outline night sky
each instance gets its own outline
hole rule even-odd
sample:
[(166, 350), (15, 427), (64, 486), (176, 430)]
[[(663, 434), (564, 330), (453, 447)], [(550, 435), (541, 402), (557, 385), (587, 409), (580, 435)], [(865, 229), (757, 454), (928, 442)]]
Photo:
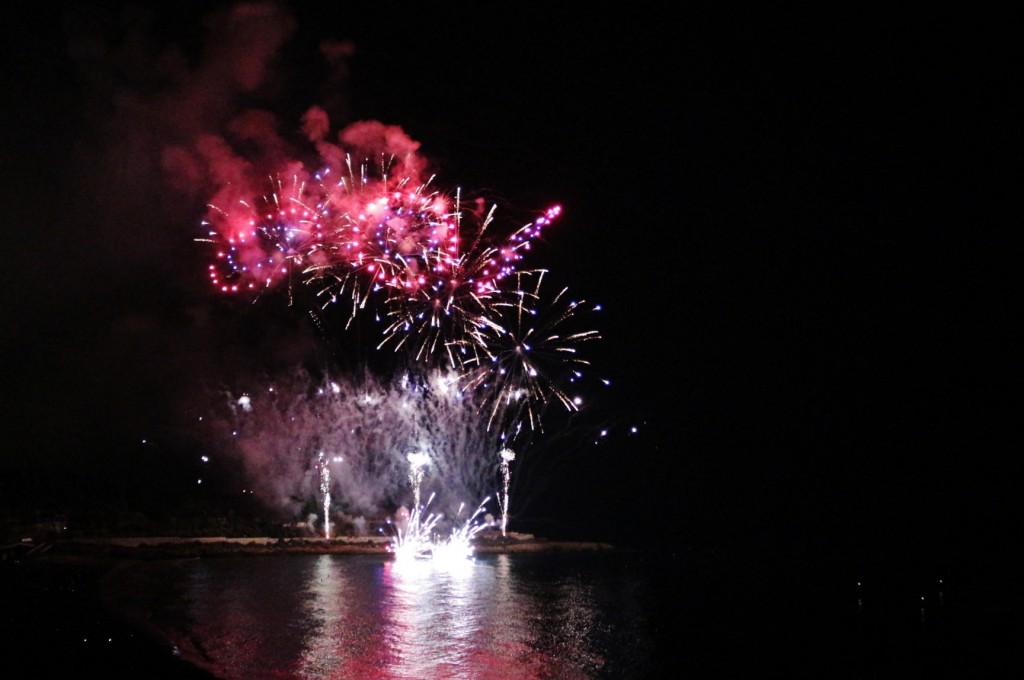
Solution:
[[(213, 374), (282, 365), (323, 350), (306, 316), (273, 300), (241, 305), (213, 294), (205, 278), (206, 253), (194, 240), (209, 197), (197, 183), (161, 171), (162, 150), (207, 134), (220, 136), (247, 109), (273, 112), (282, 139), (295, 141), (302, 114), (315, 104), (329, 111), (335, 129), (361, 119), (402, 127), (447, 186), (489, 190), (512, 209), (537, 210), (559, 202), (565, 214), (529, 255), (603, 310), (591, 363), (612, 385), (594, 398), (594, 419), (610, 430), (603, 443), (563, 453), (530, 508), (541, 530), (586, 536), (674, 538), (677, 549), (749, 550), (795, 560), (802, 555), (878, 555), (935, 564), (1000, 563), (1020, 507), (1019, 390), (1016, 281), (1018, 234), (1019, 119), (1007, 103), (1021, 82), (1005, 20), (972, 12), (910, 15), (858, 9), (786, 14), (617, 5), (602, 11), (518, 6), (453, 10), (425, 2), (403, 10), (384, 3), (290, 3), (252, 44), (238, 39), (211, 15), (232, 10), (228, 3), (9, 3), (3, 7), (2, 200), (6, 250), (2, 271), (4, 426), (0, 463), (0, 507), (55, 508), (95, 504), (98, 498), (168, 502), (192, 476), (189, 434), (181, 433), (190, 392)], [(332, 44), (333, 66), (320, 53), (321, 44)]]

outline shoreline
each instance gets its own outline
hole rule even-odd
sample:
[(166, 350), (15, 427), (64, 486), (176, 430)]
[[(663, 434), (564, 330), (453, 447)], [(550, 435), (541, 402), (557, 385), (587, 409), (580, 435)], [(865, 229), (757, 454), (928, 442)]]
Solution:
[[(8, 546), (3, 558), (15, 557), (15, 547), (24, 559), (33, 560), (44, 555), (48, 557), (66, 556), (147, 559), (283, 554), (390, 554), (391, 539), (383, 536), (305, 537), (280, 538), (266, 537), (203, 537), (141, 536), (132, 537), (60, 539), (49, 542), (24, 541), (17, 546)], [(478, 536), (472, 543), (474, 554), (561, 552), (605, 552), (620, 550), (615, 546), (605, 542), (551, 540), (530, 535), (510, 532), (506, 535)]]

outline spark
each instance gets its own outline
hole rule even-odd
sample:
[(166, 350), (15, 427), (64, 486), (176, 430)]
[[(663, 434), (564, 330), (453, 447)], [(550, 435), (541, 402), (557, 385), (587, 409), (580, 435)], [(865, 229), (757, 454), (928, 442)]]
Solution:
[[(444, 515), (426, 511), (433, 499), (433, 494), (422, 507), (414, 507), (404, 527), (396, 527), (394, 535), (388, 545), (388, 551), (393, 554), (397, 563), (405, 563), (416, 560), (430, 559), (436, 565), (449, 568), (457, 566), (474, 556), (473, 540), (487, 525), (478, 519), (490, 498), (485, 498), (470, 517), (453, 528), (447, 537), (442, 537), (436, 529)], [(461, 515), (464, 505), (461, 505), (456, 517)]]
[(434, 546), (434, 530), (442, 516), (438, 513), (423, 514), (435, 496), (431, 496), (423, 507), (414, 507), (404, 527), (396, 527), (394, 535), (388, 545), (388, 549), (395, 557), (396, 561), (401, 562), (429, 557), (432, 555)]

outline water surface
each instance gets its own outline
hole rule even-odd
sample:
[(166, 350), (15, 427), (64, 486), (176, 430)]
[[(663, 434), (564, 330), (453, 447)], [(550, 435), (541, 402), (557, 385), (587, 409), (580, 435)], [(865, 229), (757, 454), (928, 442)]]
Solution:
[(128, 565), (106, 579), (106, 597), (124, 616), (170, 640), (182, 656), (224, 678), (655, 678), (660, 668), (650, 610), (655, 594), (636, 561), (623, 555), (579, 554), (484, 555), (444, 568), (428, 561), (400, 563), (379, 555), (283, 555), (186, 560)]

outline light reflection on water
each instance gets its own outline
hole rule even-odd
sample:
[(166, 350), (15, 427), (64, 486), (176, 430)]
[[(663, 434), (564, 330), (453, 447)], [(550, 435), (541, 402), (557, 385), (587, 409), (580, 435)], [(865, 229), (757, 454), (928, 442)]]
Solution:
[(225, 678), (495, 678), (559, 678), (648, 677), (647, 670), (637, 665), (652, 645), (633, 575), (616, 563), (613, 555), (483, 555), (452, 567), (440, 567), (428, 561), (399, 563), (382, 556), (282, 555), (184, 561), (172, 569), (143, 564), (137, 572), (123, 574), (118, 587), (120, 607), (145, 611), (146, 621), (176, 643), (183, 654)]

